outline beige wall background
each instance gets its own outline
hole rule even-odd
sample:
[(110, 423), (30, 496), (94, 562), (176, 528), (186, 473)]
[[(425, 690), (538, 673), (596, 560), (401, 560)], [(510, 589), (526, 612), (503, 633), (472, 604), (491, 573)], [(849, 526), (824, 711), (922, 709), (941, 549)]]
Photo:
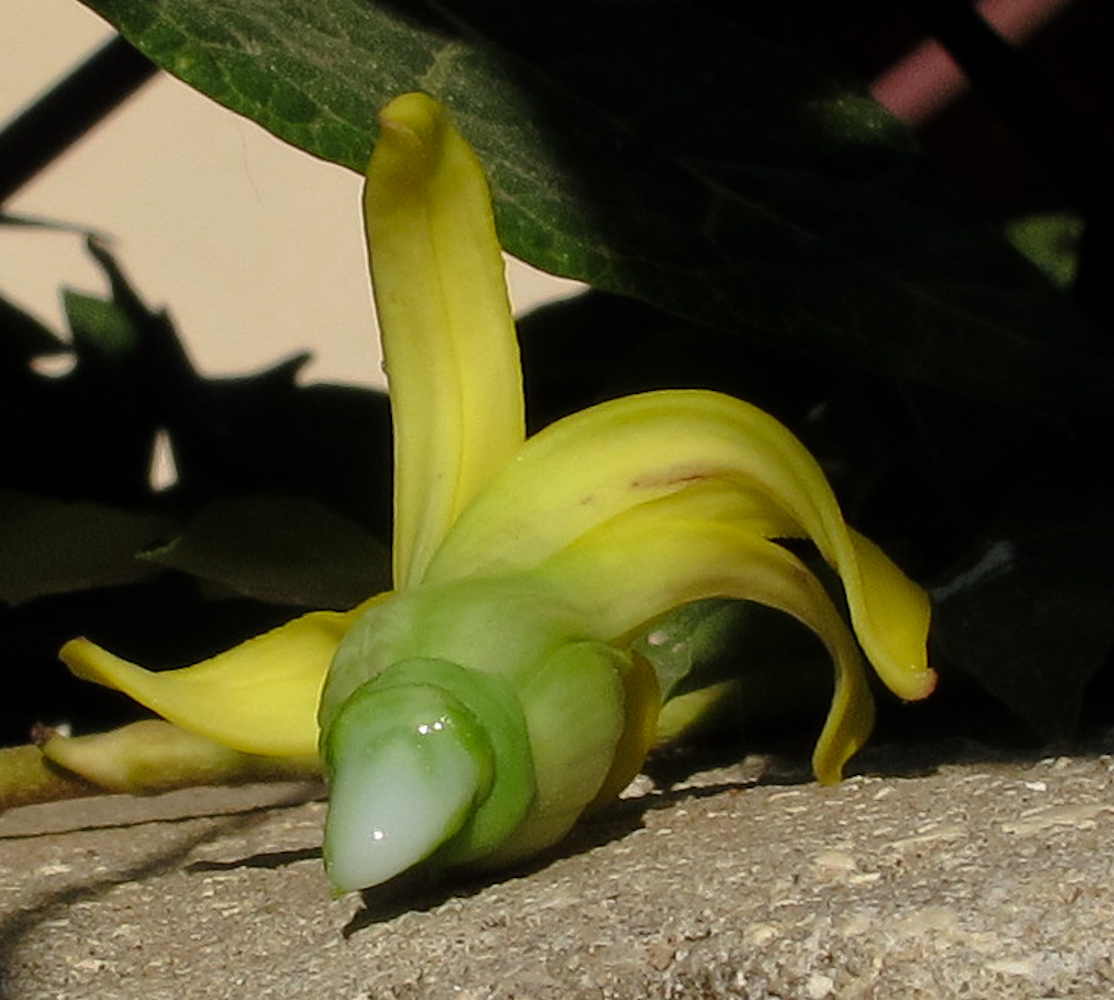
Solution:
[[(67, 220), (109, 234), (114, 253), (151, 306), (168, 306), (196, 366), (211, 375), (253, 371), (297, 351), (311, 350), (315, 357), (302, 376), (307, 380), (383, 385), (366, 271), (359, 210), (359, 177), (283, 144), (252, 123), (234, 115), (171, 78), (160, 75), (7, 204), (8, 212)], [(8, 120), (57, 78), (110, 37), (111, 29), (76, 0), (0, 0), (5, 28), (0, 48), (0, 122)], [(60, 330), (64, 329), (58, 290), (66, 285), (93, 293), (106, 288), (77, 236), (0, 226), (0, 292)], [(576, 290), (576, 284), (541, 274), (516, 261), (508, 263), (513, 298), (517, 311)]]

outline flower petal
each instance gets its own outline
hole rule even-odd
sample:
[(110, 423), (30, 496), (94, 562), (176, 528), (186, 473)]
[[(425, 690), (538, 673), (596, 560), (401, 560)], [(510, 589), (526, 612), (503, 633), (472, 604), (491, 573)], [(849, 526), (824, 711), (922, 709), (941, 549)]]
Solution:
[(277, 757), (242, 753), (161, 720), (147, 719), (111, 731), (82, 737), (51, 736), (42, 746), (42, 754), (54, 763), (107, 790), (138, 795), (157, 794), (174, 789), (206, 784), (228, 785), (271, 780), (298, 780), (320, 775), (320, 762), (316, 754), (296, 757)]
[(674, 608), (702, 598), (723, 597), (751, 600), (782, 610), (808, 626), (823, 641), (833, 659), (836, 674), (833, 701), (813, 757), (815, 773), (822, 782), (838, 782), (844, 764), (865, 742), (873, 723), (873, 703), (856, 641), (820, 582), (792, 553), (754, 531), (752, 499), (726, 484), (715, 482), (692, 487), (623, 512), (544, 563), (537, 572), (562, 587), (583, 609), (584, 620), (603, 639), (620, 642), (643, 630), (656, 618)]
[(382, 129), (367, 171), (365, 214), (370, 261), (392, 407), (395, 439), (395, 585), (400, 588), (420, 580), (427, 561), (458, 514), (521, 444), (524, 436), (524, 409), (518, 348), (487, 183), (472, 150), (448, 120), (446, 112), (427, 95), (414, 93), (395, 99), (380, 115)]
[(279, 756), (306, 756), (317, 752), (317, 703), (327, 669), (341, 638), (367, 604), (347, 612), (315, 612), (296, 619), (199, 664), (181, 669), (153, 672), (115, 656), (83, 637), (69, 641), (59, 656), (76, 676), (122, 691), (181, 728), (245, 753)]
[(927, 665), (928, 598), (875, 547), (846, 527), (833, 492), (818, 464), (789, 430), (763, 411), (729, 396), (702, 390), (666, 390), (613, 400), (560, 420), (528, 440), (512, 461), (464, 511), (427, 568), (427, 581), (535, 566), (616, 514), (699, 483), (717, 480), (734, 483), (761, 503), (764, 536), (808, 536), (842, 577), (857, 637), (884, 682), (903, 698), (920, 698), (932, 691), (936, 677)]

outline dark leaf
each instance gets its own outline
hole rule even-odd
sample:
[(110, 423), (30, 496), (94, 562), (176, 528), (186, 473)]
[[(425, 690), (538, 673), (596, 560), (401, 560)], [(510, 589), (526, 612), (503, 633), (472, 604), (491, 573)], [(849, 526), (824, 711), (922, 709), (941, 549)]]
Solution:
[[(663, 725), (667, 731), (676, 725), (686, 730), (691, 720), (702, 728), (732, 733), (776, 730), (790, 719), (817, 722), (817, 732), (832, 695), (832, 665), (825, 649), (808, 630), (784, 613), (752, 602), (711, 599), (680, 607), (654, 624), (636, 643), (633, 650), (653, 666), (665, 703), (675, 702)], [(698, 695), (704, 690), (715, 693), (710, 704)]]
[(1109, 485), (1094, 480), (1085, 465), (1081, 471), (1068, 468), (1037, 481), (1011, 507), (994, 532), (948, 578), (934, 588), (936, 648), (946, 662), (970, 674), (1045, 740), (1065, 739), (1074, 734), (1087, 688), (1114, 646), (1114, 494)]
[(25, 381), (31, 377), (28, 365), (35, 357), (58, 354), (67, 351), (68, 347), (56, 334), (27, 312), (5, 299), (0, 298), (0, 385)]
[(147, 555), (148, 561), (184, 572), (261, 601), (313, 608), (345, 609), (390, 586), (389, 554), (383, 545), (357, 524), (317, 502), (301, 498), (256, 496), (212, 501), (200, 510), (170, 544)]
[(18, 604), (41, 596), (142, 581), (154, 576), (154, 568), (135, 559), (138, 552), (164, 540), (173, 525), (168, 518), (152, 513), (134, 513), (92, 503), (67, 503), (10, 490), (0, 490), (0, 600)]
[(87, 0), (150, 57), (197, 88), (316, 155), (362, 170), (375, 132), (374, 111), (400, 92), (421, 88), (447, 103), (492, 175), (502, 238), (511, 252), (541, 267), (653, 303), (676, 314), (836, 362), (932, 383), (964, 394), (1055, 408), (1107, 409), (1114, 385), (1114, 361), (1081, 320), (1000, 237), (959, 217), (926, 180), (906, 129), (825, 63), (825, 55), (800, 8), (780, 19), (761, 8), (722, 13), (702, 4), (671, 2), (641, 4), (372, 3), (365, 0)]

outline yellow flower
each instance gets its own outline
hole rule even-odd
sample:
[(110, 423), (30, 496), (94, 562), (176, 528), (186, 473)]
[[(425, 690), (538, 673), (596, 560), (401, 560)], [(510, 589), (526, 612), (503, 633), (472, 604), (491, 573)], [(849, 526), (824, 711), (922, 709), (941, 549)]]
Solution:
[[(499, 864), (539, 851), (561, 837), (588, 806), (612, 796), (635, 774), (653, 740), (660, 704), (655, 678), (630, 646), (655, 620), (685, 603), (714, 596), (758, 601), (794, 615), (820, 637), (832, 655), (836, 678), (833, 702), (813, 758), (819, 780), (832, 782), (869, 733), (874, 714), (859, 647), (884, 682), (903, 699), (923, 698), (935, 684), (925, 659), (929, 601), (873, 544), (847, 527), (822, 470), (798, 441), (772, 417), (732, 397), (701, 390), (659, 391), (617, 399), (572, 415), (526, 439), (517, 345), (485, 178), (473, 152), (435, 101), (410, 93), (389, 104), (367, 176), (365, 203), (369, 251), (395, 427), (394, 589), (348, 612), (311, 613), (200, 665), (153, 674), (78, 638), (61, 652), (75, 674), (121, 689), (183, 729), (245, 754), (302, 757), (320, 749), (331, 790), (324, 857), (337, 892), (377, 884), (414, 865)], [(806, 565), (775, 539), (808, 538), (842, 578), (852, 629)]]

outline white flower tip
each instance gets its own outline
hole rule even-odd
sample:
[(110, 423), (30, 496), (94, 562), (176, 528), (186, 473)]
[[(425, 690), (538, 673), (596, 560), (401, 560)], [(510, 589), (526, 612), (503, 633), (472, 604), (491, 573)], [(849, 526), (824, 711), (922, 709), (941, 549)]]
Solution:
[(449, 719), (436, 719), (405, 731), (396, 731), (395, 737), (360, 752), (340, 757), (331, 779), (330, 806), (326, 825), (324, 853), (328, 877), (337, 895), (377, 885), (399, 874), (427, 857), (461, 828), (482, 788), (482, 768), (473, 751), (462, 742)]

